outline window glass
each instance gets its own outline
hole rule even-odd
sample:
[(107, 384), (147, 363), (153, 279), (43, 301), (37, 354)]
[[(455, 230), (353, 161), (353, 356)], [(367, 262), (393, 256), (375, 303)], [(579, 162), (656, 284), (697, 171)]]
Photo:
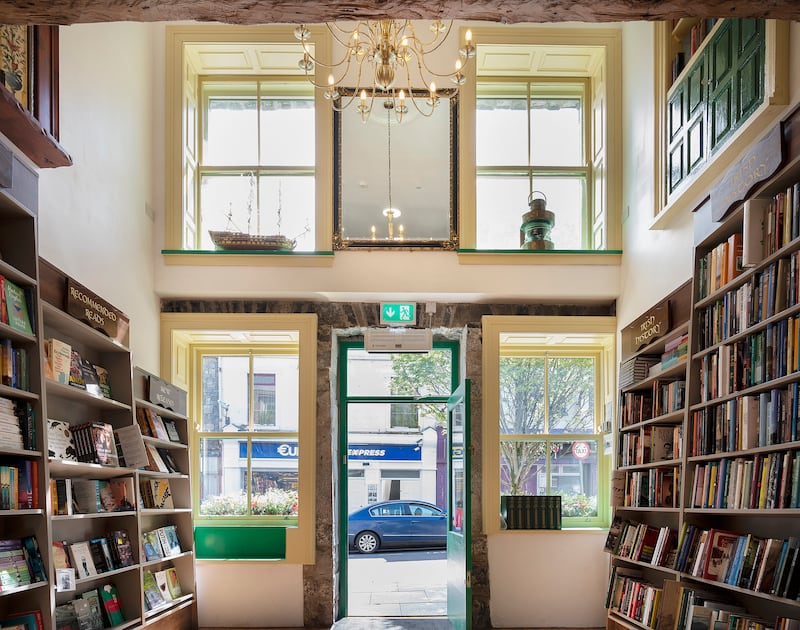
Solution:
[(214, 249), (215, 245), (208, 231), (240, 232), (255, 235), (280, 235), (294, 242), (294, 251), (313, 251), (315, 247), (315, 133), (316, 129), (313, 87), (306, 81), (264, 81), (239, 79), (229, 82), (214, 76), (201, 82), (203, 108), (199, 131), (202, 142), (197, 179), (199, 186), (196, 197), (193, 190), (186, 194), (187, 202), (198, 206), (185, 209), (187, 216), (195, 216), (196, 229), (186, 232), (188, 248)]
[(449, 349), (434, 349), (427, 354), (404, 353), (382, 353), (372, 354), (360, 349), (350, 349), (347, 358), (348, 382), (348, 396), (378, 396), (383, 395), (406, 396), (448, 396), (451, 391), (452, 353)]
[[(199, 429), (200, 504), (199, 515), (211, 517), (297, 517), (298, 504), (299, 422), (299, 355), (294, 351), (271, 354), (206, 354), (201, 357), (203, 413)], [(277, 432), (280, 436), (272, 437), (266, 434)]]
[(439, 403), (350, 402), (347, 407), (348, 419), (348, 425), (351, 431), (361, 431), (368, 432), (392, 430), (402, 431), (406, 429), (415, 431), (425, 427), (438, 426), (443, 426), (446, 420), (446, 405)]
[(500, 357), (500, 495), (560, 495), (562, 499), (562, 517), (589, 518), (599, 516), (597, 502), (600, 467), (596, 429), (597, 384), (599, 376), (596, 356), (525, 352)]
[(476, 248), (484, 250), (520, 249), (523, 239), (521, 234), (522, 216), (531, 209), (528, 204), (530, 193), (537, 190), (545, 195), (547, 210), (554, 213), (555, 219), (549, 239), (557, 250), (578, 250), (588, 248), (590, 241), (589, 226), (590, 200), (587, 193), (591, 169), (586, 156), (585, 82), (575, 79), (563, 83), (537, 78), (505, 82), (480, 81), (477, 87), (476, 117)]

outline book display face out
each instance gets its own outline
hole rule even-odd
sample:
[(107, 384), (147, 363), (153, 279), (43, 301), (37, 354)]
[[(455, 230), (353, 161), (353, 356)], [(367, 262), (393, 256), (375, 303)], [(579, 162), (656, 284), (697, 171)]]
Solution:
[[(648, 368), (648, 377), (621, 388), (614, 494), (619, 497), (605, 547), (613, 560), (607, 596), (608, 627), (675, 629), (792, 628), (800, 623), (800, 401), (800, 158), (795, 155), (777, 172), (719, 220), (710, 220), (713, 198), (696, 212), (696, 244), (688, 327), (681, 325), (688, 338), (688, 352), (683, 352), (682, 387), (664, 388), (660, 381), (675, 379), (677, 371)], [(663, 488), (669, 482), (673, 497), (668, 501)], [(626, 365), (625, 378), (633, 368)]]
[[(86, 314), (86, 322), (68, 313), (67, 286), (80, 287), (80, 297), (86, 309), (102, 303), (105, 316), (114, 311), (112, 306), (37, 257), (35, 215), (18, 198), (35, 198), (36, 175), (14, 162), (13, 176), (23, 175), (23, 183), (0, 188), (0, 477), (0, 512), (4, 529), (0, 541), (0, 625), (24, 630), (134, 628), (147, 624), (155, 630), (162, 622), (180, 630), (187, 629), (191, 615), (176, 612), (195, 605), (194, 559), (190, 497), (187, 419), (180, 413), (148, 403), (148, 375), (141, 376), (136, 395), (159, 420), (156, 437), (143, 437), (137, 421), (131, 353), (127, 347), (129, 323), (122, 313), (111, 337), (106, 327), (92, 327), (103, 314)], [(142, 544), (142, 533), (154, 531), (162, 553), (159, 558), (147, 559)], [(153, 578), (161, 604), (152, 608), (144, 579), (149, 574)], [(148, 489), (147, 504), (141, 499), (144, 487)]]

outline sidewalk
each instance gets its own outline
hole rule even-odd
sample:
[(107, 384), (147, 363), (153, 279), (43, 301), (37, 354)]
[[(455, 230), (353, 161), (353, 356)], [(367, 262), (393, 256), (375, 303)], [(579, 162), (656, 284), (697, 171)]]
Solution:
[(446, 616), (447, 611), (446, 592), (446, 553), (443, 549), (429, 551), (389, 552), (370, 555), (350, 554), (348, 564), (348, 617), (429, 617)]

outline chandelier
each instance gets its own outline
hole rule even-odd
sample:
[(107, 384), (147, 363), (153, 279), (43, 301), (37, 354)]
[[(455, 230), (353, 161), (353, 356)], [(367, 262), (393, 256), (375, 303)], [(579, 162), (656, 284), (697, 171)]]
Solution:
[[(437, 50), (447, 38), (452, 26), (452, 19), (446, 24), (441, 20), (434, 20), (430, 27), (432, 34), (430, 41), (424, 41), (416, 35), (412, 20), (370, 20), (358, 22), (353, 29), (344, 29), (334, 23), (325, 23), (333, 38), (345, 49), (342, 58), (334, 64), (324, 64), (314, 57), (309, 47), (310, 31), (304, 23), (294, 29), (295, 37), (302, 43), (304, 54), (298, 64), (312, 85), (323, 90), (325, 98), (331, 101), (333, 109), (340, 112), (355, 102), (363, 122), (369, 118), (375, 98), (385, 99), (384, 107), (395, 110), (398, 122), (407, 111), (409, 100), (423, 116), (431, 116), (438, 102), (436, 79), (448, 79), (457, 86), (464, 85), (463, 65), (476, 55), (470, 30), (466, 31), (464, 44), (460, 49), (452, 72), (435, 72), (427, 65), (426, 56)], [(318, 84), (311, 73), (315, 66), (331, 69), (327, 84)], [(354, 80), (350, 76), (351, 66), (357, 69), (354, 88), (345, 88), (342, 82)], [(425, 85), (425, 89), (415, 95), (412, 85), (412, 74), (415, 74), (415, 86)]]

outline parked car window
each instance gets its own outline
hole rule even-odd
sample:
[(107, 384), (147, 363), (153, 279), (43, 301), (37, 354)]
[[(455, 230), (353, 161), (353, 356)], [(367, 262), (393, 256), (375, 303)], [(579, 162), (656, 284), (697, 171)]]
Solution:
[(423, 505), (414, 504), (412, 507), (412, 512), (414, 516), (432, 517), (436, 516), (440, 516), (444, 513), (438, 510), (436, 510), (429, 506)]

